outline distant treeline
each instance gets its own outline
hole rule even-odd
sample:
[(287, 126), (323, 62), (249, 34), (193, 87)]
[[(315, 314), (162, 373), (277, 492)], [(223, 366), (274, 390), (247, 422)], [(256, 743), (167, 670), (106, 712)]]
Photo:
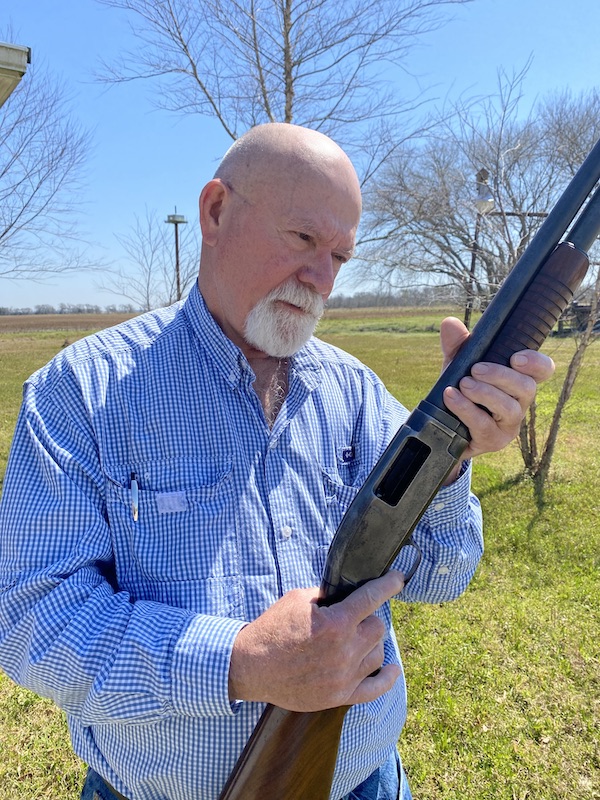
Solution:
[(21, 308), (3, 307), (0, 306), (0, 316), (13, 315), (45, 315), (68, 314), (135, 314), (140, 312), (132, 304), (112, 305), (108, 305), (103, 308), (97, 305), (85, 304), (68, 304), (62, 303), (57, 307), (47, 304), (37, 305), (32, 308), (28, 307)]
[(457, 291), (456, 287), (438, 286), (434, 287), (408, 288), (396, 291), (370, 291), (358, 292), (352, 295), (336, 294), (330, 297), (326, 303), (329, 308), (403, 307), (429, 307), (439, 305), (460, 305), (464, 300)]

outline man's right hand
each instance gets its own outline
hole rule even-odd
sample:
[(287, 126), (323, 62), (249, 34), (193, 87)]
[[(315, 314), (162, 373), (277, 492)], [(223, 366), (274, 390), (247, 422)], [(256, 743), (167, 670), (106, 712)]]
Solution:
[(380, 577), (366, 583), (342, 601), (329, 607), (318, 606), (318, 589), (299, 589), (288, 592), (259, 617), (240, 631), (234, 644), (230, 666), (229, 685), (231, 699), (268, 702), (284, 709), (306, 712), (372, 701), (389, 690), (400, 675), (400, 666), (389, 664), (383, 667), (385, 628), (383, 621), (373, 614), (381, 605), (402, 590), (404, 583), (402, 573), (391, 571)]

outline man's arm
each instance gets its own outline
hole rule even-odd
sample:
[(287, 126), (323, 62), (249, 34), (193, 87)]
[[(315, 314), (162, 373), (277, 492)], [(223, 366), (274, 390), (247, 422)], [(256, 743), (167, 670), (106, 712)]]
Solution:
[[(478, 500), (469, 491), (471, 473), (464, 459), (457, 465), (415, 529), (413, 537), (422, 554), (421, 566), (402, 594), (404, 601), (434, 603), (451, 601), (465, 591), (473, 576), (483, 551), (481, 511)], [(490, 363), (473, 365), (472, 377), (461, 382), (459, 391), (453, 388), (446, 390), (444, 397), (447, 406), (467, 427), (472, 438), (464, 458), (469, 459), (483, 453), (502, 449), (517, 436), (521, 422), (536, 394), (537, 384), (551, 377), (555, 366), (550, 358), (536, 351), (524, 351), (514, 355), (511, 361), (512, 368)], [(468, 335), (468, 331), (457, 318), (448, 318), (441, 323), (441, 341), (445, 368)], [(412, 558), (411, 547), (400, 553), (395, 565), (397, 569), (406, 569)]]
[[(318, 606), (315, 590), (301, 590), (287, 594), (253, 623), (239, 632), (232, 653), (230, 688), (232, 698), (267, 701), (281, 708), (297, 711), (308, 711), (372, 700), (392, 687), (396, 667), (389, 665), (375, 678), (367, 677), (382, 664), (381, 638), (384, 634), (382, 622), (371, 614), (376, 608), (402, 589), (403, 584), (381, 584), (384, 576), (361, 587), (344, 600), (328, 608)], [(516, 356), (516, 370), (496, 365), (476, 365), (474, 372), (482, 376), (452, 397), (457, 415), (470, 428), (472, 455), (503, 447), (514, 438), (528, 406), (535, 396), (536, 383), (552, 374), (553, 365), (550, 358), (529, 350), (524, 363)], [(466, 588), (481, 554), (481, 523), (478, 506), (468, 491), (468, 475), (464, 475), (463, 488), (441, 490), (439, 505), (435, 503), (429, 521), (437, 515), (443, 520), (437, 525), (444, 533), (436, 538), (436, 526), (428, 531), (430, 540), (426, 545), (427, 576), (415, 577), (415, 588), (421, 599), (450, 600)], [(462, 324), (445, 321), (442, 334), (444, 353), (449, 355), (462, 341)], [(478, 403), (486, 406), (490, 413), (478, 407)]]
[(69, 402), (57, 402), (48, 396), (37, 397), (35, 389), (29, 385), (16, 428), (0, 508), (0, 665), (14, 680), (41, 695), (50, 697), (61, 707), (87, 724), (152, 721), (179, 714), (193, 716), (233, 714), (228, 692), (229, 657), (233, 641), (243, 622), (201, 615), (161, 603), (135, 599), (115, 585), (112, 544), (104, 497), (103, 476), (90, 423), (78, 401), (75, 384), (69, 387)]

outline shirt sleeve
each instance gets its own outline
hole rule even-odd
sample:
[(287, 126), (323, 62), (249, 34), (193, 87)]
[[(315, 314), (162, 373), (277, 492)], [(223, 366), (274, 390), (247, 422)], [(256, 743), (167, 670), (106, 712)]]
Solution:
[[(465, 591), (475, 572), (483, 552), (483, 533), (481, 509), (478, 499), (470, 490), (471, 472), (471, 462), (465, 462), (457, 480), (448, 486), (441, 488), (419, 522), (413, 534), (414, 543), (421, 553), (421, 562), (413, 577), (400, 595), (400, 599), (410, 602), (440, 603), (453, 600)], [(405, 547), (400, 553), (395, 566), (401, 570), (406, 570), (417, 554), (413, 547)]]
[(48, 698), (86, 725), (114, 722), (147, 722), (173, 715), (228, 715), (236, 712), (228, 696), (228, 671), (231, 648), (243, 621), (204, 616), (156, 602), (136, 600), (116, 586), (111, 540), (104, 499), (104, 481), (90, 418), (74, 384), (57, 399), (48, 392), (38, 394), (32, 384), (26, 390), (15, 432), (0, 505), (0, 666), (18, 683)]

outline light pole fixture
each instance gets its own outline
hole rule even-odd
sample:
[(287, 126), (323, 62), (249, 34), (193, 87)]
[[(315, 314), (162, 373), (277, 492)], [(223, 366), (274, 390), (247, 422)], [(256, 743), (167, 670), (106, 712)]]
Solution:
[(471, 260), (467, 290), (467, 297), (465, 307), (464, 324), (469, 329), (475, 294), (475, 276), (482, 218), (486, 216), (493, 217), (515, 217), (523, 221), (529, 218), (544, 218), (548, 216), (548, 212), (494, 210), (495, 201), (488, 183), (490, 173), (484, 167), (476, 173), (476, 196), (474, 202), (476, 213), (475, 229), (471, 249)]
[(488, 183), (489, 177), (489, 173), (484, 167), (476, 173), (476, 186), (477, 194), (474, 203), (476, 210), (476, 218), (474, 234), (471, 251), (471, 261), (469, 275), (469, 281), (467, 285), (467, 296), (465, 306), (464, 324), (469, 329), (474, 301), (475, 287), (475, 276), (481, 224), (482, 217), (493, 210), (495, 203)]
[(165, 222), (168, 223), (173, 224), (175, 229), (175, 259), (177, 300), (181, 300), (181, 284), (180, 273), (179, 250), (179, 241), (178, 228), (180, 224), (186, 224), (187, 222), (186, 218), (182, 215), (178, 215), (176, 207), (175, 208), (175, 213), (168, 216)]

